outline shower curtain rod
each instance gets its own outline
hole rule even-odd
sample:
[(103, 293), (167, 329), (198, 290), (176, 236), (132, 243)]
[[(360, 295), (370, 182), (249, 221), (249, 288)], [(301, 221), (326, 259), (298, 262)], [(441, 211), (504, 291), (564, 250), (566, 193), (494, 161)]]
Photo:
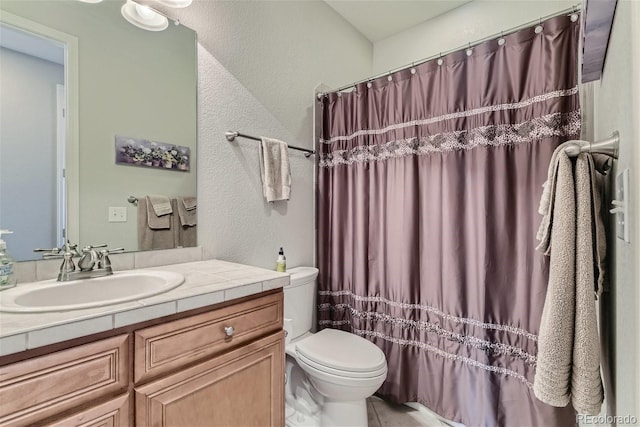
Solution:
[[(233, 141), (237, 137), (241, 137), (257, 141), (261, 141), (261, 138), (256, 137), (241, 133), (237, 131), (229, 131), (224, 134), (226, 138), (229, 142)], [(315, 150), (312, 150), (304, 148), (288, 145), (288, 148), (304, 152), (307, 158), (316, 153)]]
[(519, 30), (532, 26), (533, 24), (540, 23), (544, 20), (565, 14), (572, 14), (576, 13), (580, 10), (579, 3), (570, 7), (549, 15), (543, 16), (539, 18), (509, 29), (505, 30), (456, 48), (441, 52), (435, 55), (430, 56), (394, 69), (361, 80), (348, 85), (342, 86), (337, 89), (326, 92), (319, 92), (316, 97), (320, 99), (330, 93), (338, 92), (355, 87), (356, 85), (367, 82), (413, 67), (460, 50), (472, 48), (480, 44), (498, 37), (502, 37)]

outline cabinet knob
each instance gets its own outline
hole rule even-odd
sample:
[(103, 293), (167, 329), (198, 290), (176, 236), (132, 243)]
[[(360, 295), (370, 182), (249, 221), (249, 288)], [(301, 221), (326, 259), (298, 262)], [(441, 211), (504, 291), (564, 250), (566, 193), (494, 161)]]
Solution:
[(227, 337), (232, 337), (235, 331), (233, 327), (231, 326), (226, 326), (225, 328), (224, 326), (224, 331)]

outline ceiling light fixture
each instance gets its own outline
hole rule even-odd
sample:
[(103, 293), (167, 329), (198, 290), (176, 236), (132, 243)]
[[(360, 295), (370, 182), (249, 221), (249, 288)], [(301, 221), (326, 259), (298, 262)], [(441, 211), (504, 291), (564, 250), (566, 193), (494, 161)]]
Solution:
[(141, 5), (131, 0), (127, 0), (125, 4), (121, 7), (121, 12), (123, 16), (127, 21), (136, 26), (145, 30), (152, 31), (164, 31), (168, 26), (168, 18), (148, 6)]

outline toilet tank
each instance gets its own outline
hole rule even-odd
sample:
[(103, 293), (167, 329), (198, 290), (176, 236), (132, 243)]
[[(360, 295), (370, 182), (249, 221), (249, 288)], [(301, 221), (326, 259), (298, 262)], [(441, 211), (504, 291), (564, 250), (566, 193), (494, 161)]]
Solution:
[(313, 326), (313, 320), (315, 308), (314, 304), (316, 291), (316, 281), (318, 273), (318, 269), (313, 267), (296, 267), (287, 271), (291, 276), (289, 285), (284, 287), (284, 311), (285, 325), (290, 324), (292, 329), (287, 338), (294, 339), (311, 330)]

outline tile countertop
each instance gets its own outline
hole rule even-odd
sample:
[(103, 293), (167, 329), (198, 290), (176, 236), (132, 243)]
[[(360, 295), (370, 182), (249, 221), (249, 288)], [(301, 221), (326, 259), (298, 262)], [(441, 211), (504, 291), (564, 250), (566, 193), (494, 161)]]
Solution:
[(0, 356), (2, 356), (116, 328), (235, 299), (282, 287), (289, 284), (289, 274), (218, 260), (209, 260), (138, 269), (134, 271), (157, 270), (177, 272), (184, 275), (185, 279), (183, 284), (168, 292), (143, 299), (107, 306), (61, 312), (31, 313), (10, 313), (0, 312)]

